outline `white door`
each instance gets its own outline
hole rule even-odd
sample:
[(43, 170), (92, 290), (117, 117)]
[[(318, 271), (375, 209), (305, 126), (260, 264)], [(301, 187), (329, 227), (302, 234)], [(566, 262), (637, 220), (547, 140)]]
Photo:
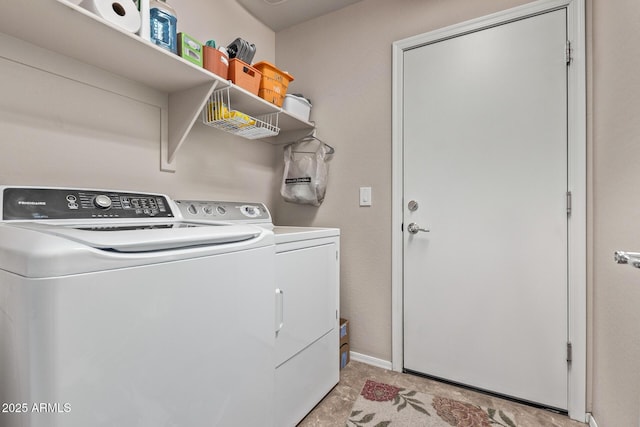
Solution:
[[(566, 38), (566, 10), (562, 9), (429, 44), (405, 52), (403, 61), (404, 237), (404, 368), (410, 370), (556, 408), (567, 409), (567, 191), (567, 70), (564, 52)], [(430, 231), (409, 232), (410, 222)]]

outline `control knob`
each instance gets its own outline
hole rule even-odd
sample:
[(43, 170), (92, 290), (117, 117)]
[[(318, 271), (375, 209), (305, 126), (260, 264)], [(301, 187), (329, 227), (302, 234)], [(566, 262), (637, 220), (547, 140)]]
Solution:
[(241, 207), (241, 210), (244, 215), (251, 218), (255, 218), (259, 216), (260, 214), (258, 207), (246, 205)]
[(105, 195), (97, 195), (94, 200), (94, 205), (98, 208), (103, 209), (107, 209), (111, 207), (112, 202), (110, 198), (111, 197), (109, 197)]

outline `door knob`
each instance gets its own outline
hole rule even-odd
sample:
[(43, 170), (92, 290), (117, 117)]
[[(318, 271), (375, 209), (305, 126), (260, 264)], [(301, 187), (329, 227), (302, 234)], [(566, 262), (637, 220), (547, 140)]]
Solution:
[(407, 228), (408, 231), (413, 234), (416, 234), (421, 231), (422, 232), (429, 232), (430, 230), (422, 228), (417, 224), (415, 223), (410, 223)]

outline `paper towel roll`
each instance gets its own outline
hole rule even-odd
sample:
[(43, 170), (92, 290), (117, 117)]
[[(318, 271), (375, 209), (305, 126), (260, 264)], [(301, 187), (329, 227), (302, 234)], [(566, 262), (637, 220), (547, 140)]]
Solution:
[(141, 24), (138, 33), (143, 39), (150, 41), (150, 7), (149, 0), (140, 0), (139, 5), (140, 3), (140, 8)]
[(139, 30), (141, 23), (140, 14), (133, 0), (83, 0), (80, 4), (80, 6), (94, 13), (107, 21), (128, 31), (134, 33)]

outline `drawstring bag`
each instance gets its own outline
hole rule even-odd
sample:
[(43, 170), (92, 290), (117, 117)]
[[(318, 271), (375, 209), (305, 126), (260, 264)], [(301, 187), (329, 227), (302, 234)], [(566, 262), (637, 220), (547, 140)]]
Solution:
[(327, 163), (331, 160), (334, 149), (314, 137), (310, 139), (304, 139), (298, 142), (290, 144), (284, 147), (284, 171), (281, 189), (281, 194), (287, 202), (320, 206), (324, 199), (327, 184), (329, 164)]

